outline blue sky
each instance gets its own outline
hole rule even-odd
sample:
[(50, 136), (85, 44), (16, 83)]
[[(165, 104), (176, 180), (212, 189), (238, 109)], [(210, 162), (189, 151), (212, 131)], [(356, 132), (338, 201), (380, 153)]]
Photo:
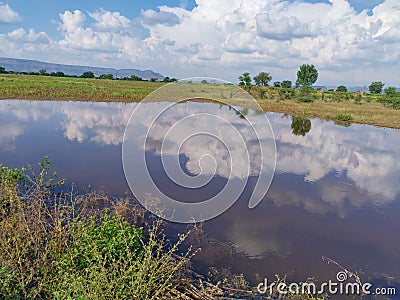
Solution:
[(400, 35), (400, 2), (396, 0), (300, 0), (293, 1), (273, 0), (230, 0), (112, 1), (98, 0), (94, 1), (0, 0), (0, 56), (43, 60), (48, 62), (129, 68), (151, 69), (163, 74), (180, 78), (206, 75), (236, 82), (238, 74), (247, 71), (255, 74), (261, 71), (269, 71), (276, 80), (290, 79), (294, 82), (297, 68), (301, 63), (313, 63), (320, 71), (319, 84), (335, 85), (343, 83), (354, 85), (366, 85), (375, 80), (382, 80), (391, 85), (399, 85)]

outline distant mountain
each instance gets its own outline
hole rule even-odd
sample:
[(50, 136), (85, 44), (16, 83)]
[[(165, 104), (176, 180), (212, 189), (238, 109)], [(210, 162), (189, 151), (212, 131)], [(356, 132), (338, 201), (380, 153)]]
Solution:
[[(359, 91), (364, 92), (364, 93), (369, 91), (367, 86), (357, 86), (359, 87), (353, 86), (347, 86), (348, 92), (357, 92)], [(311, 86), (315, 89), (319, 89), (326, 90), (332, 89), (336, 91), (337, 87), (338, 86)]]
[(79, 76), (83, 73), (87, 71), (92, 71), (96, 76), (100, 76), (102, 74), (113, 74), (114, 78), (130, 77), (134, 75), (138, 76), (144, 79), (156, 78), (161, 81), (164, 77), (164, 76), (151, 70), (125, 69), (120, 69), (108, 68), (85, 66), (48, 63), (35, 60), (31, 60), (0, 57), (0, 66), (3, 66), (7, 71), (20, 72), (37, 72), (42, 69), (45, 69), (48, 73), (61, 71), (68, 75), (75, 75)]

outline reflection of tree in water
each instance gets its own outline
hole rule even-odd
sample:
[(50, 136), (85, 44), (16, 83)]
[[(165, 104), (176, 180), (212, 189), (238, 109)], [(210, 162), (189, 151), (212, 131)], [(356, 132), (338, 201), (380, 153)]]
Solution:
[(292, 122), (291, 124), (292, 132), (294, 135), (298, 135), (305, 136), (311, 129), (311, 122), (309, 119), (292, 116)]
[(245, 119), (245, 115), (246, 117), (249, 112), (249, 108), (244, 108), (240, 111), (241, 110), (236, 110), (235, 112), (237, 116), (238, 114), (239, 118), (244, 119)]

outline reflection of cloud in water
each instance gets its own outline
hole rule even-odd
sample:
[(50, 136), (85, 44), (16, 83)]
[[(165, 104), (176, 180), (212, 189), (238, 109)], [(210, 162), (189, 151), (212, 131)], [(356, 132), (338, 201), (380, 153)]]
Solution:
[[(344, 215), (346, 203), (358, 207), (368, 204), (381, 205), (394, 200), (400, 194), (400, 161), (399, 156), (400, 134), (392, 130), (354, 124), (347, 128), (336, 126), (329, 122), (312, 120), (312, 130), (305, 136), (296, 136), (291, 133), (291, 120), (283, 118), (278, 114), (269, 114), (276, 138), (278, 148), (277, 157), (277, 175), (288, 173), (303, 176), (305, 181), (313, 184), (315, 193), (307, 192), (303, 196), (296, 186), (291, 187), (290, 183), (286, 187), (274, 192), (274, 183), (268, 196), (274, 200), (276, 204), (301, 206), (312, 212), (322, 213), (335, 211), (340, 215)], [(50, 118), (59, 118), (66, 138), (80, 142), (91, 141), (104, 145), (117, 145), (121, 143), (126, 124), (136, 104), (110, 103), (2, 101), (0, 105), (1, 122), (0, 131), (0, 144), (3, 150), (13, 149), (15, 141), (28, 128), (30, 122), (46, 121)], [(239, 118), (236, 114), (225, 107), (219, 110), (216, 106), (198, 104), (194, 106), (178, 105), (169, 113), (163, 114), (151, 132), (146, 150), (160, 150), (159, 141), (176, 121), (185, 116), (202, 111), (211, 111), (232, 123), (246, 139), (251, 161), (251, 174), (257, 174), (257, 164), (260, 160), (259, 149), (254, 141), (254, 135), (245, 120)], [(217, 175), (226, 176), (230, 173), (229, 155), (224, 145), (216, 139), (206, 139), (193, 138), (184, 144), (180, 150), (187, 158), (186, 168), (193, 174), (199, 174), (199, 160), (205, 153), (212, 153), (217, 163)], [(243, 158), (244, 152), (240, 143), (232, 143), (231, 155), (236, 169), (234, 176), (242, 179), (247, 172)], [(346, 185), (326, 179), (328, 174), (350, 180)], [(233, 132), (222, 126), (219, 131), (228, 141)], [(148, 120), (148, 115), (141, 115), (138, 124), (145, 124)], [(214, 171), (213, 166), (203, 165), (203, 173)], [(166, 148), (167, 152), (177, 141), (172, 139), (167, 141), (171, 146)], [(158, 103), (148, 103), (147, 108), (151, 111)], [(144, 128), (138, 128), (138, 134), (144, 135)], [(202, 124), (206, 128), (214, 124)]]
[(81, 142), (88, 140), (107, 145), (118, 145), (122, 143), (124, 130), (135, 104), (129, 104), (115, 103), (111, 104), (107, 103), (98, 103), (94, 104), (88, 104), (76, 106), (69, 105), (64, 108), (63, 111), (64, 118), (62, 124), (65, 131), (64, 136), (69, 139)]
[(312, 130), (304, 137), (293, 136), (288, 129), (288, 121), (276, 115), (272, 115), (271, 119), (278, 147), (277, 168), (277, 173), (291, 173), (304, 176), (306, 181), (315, 182), (321, 181), (328, 174), (334, 172), (351, 180), (360, 188), (376, 195), (380, 195), (387, 200), (394, 200), (400, 191), (400, 162), (398, 150), (400, 146), (400, 135), (392, 130), (377, 128), (369, 126), (353, 125), (348, 128), (344, 128), (332, 125), (332, 123), (313, 120)]
[(63, 101), (50, 102), (45, 101), (17, 101), (3, 101), (0, 105), (0, 112), (12, 117), (14, 123), (18, 122), (18, 131), (16, 131), (16, 125), (14, 125), (14, 130), (9, 130), (10, 126), (7, 121), (7, 126), (0, 127), (0, 136), (2, 140), (6, 140), (3, 136), (17, 132), (21, 135), (29, 125), (29, 122), (45, 121), (52, 117), (56, 114), (60, 114), (61, 125), (64, 132), (64, 136), (70, 140), (74, 140), (81, 142), (89, 140), (105, 145), (118, 145), (122, 143), (123, 135), (125, 127), (133, 109), (136, 104), (112, 103), (61, 102)]
[[(260, 145), (254, 132), (247, 120), (239, 118), (235, 111), (224, 106), (218, 110), (216, 105), (191, 103), (171, 107), (160, 116), (149, 133), (146, 145), (146, 151), (153, 150), (160, 155), (161, 145), (160, 141), (164, 140), (163, 155), (177, 156), (176, 149), (179, 148), (180, 154), (184, 154), (188, 158), (185, 166), (190, 173), (196, 175), (200, 174), (205, 175), (214, 174), (214, 163), (203, 163), (202, 158), (206, 155), (211, 155), (214, 159), (217, 167), (216, 174), (225, 177), (246, 179), (249, 174), (246, 156), (249, 155), (250, 161), (250, 175), (259, 175), (261, 158)], [(267, 143), (261, 143), (266, 157), (273, 157), (273, 145)], [(182, 144), (181, 138), (187, 136), (191, 132), (199, 132), (199, 136), (193, 136)], [(174, 126), (178, 120), (182, 120), (187, 116), (193, 116), (197, 116), (184, 121), (184, 126)], [(154, 109), (157, 111), (155, 104), (146, 104), (146, 109), (150, 110)], [(272, 163), (264, 158), (264, 168), (270, 168)], [(201, 133), (212, 133), (215, 132), (220, 139)], [(260, 140), (267, 140), (269, 132), (265, 131), (266, 136), (260, 136)], [(215, 115), (211, 117), (198, 115), (202, 113), (209, 113)], [(261, 124), (266, 123), (261, 118), (255, 120)], [(170, 129), (174, 130), (174, 134), (166, 135)]]
[(22, 134), (23, 134), (25, 127), (23, 123), (18, 121), (5, 122), (2, 120), (0, 120), (0, 146), (2, 150), (10, 151), (15, 150), (15, 142), (16, 138)]
[(286, 236), (281, 232), (274, 230), (266, 230), (263, 228), (255, 228), (254, 224), (250, 222), (234, 222), (227, 232), (227, 238), (237, 246), (236, 251), (238, 253), (242, 253), (250, 258), (262, 258), (267, 253), (272, 253), (282, 257), (290, 255), (293, 250)]

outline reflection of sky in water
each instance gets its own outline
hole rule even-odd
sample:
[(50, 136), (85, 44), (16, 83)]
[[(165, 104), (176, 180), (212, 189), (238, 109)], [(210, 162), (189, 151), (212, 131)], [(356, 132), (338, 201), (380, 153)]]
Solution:
[[(263, 269), (262, 257), (268, 257), (269, 266), (277, 266), (277, 260), (292, 268), (281, 268), (290, 271), (297, 268), (307, 268), (299, 260), (320, 260), (321, 255), (339, 257), (356, 269), (368, 268), (400, 275), (400, 247), (393, 237), (400, 234), (396, 214), (400, 212), (399, 204), (400, 186), (400, 132), (394, 130), (354, 124), (347, 128), (318, 120), (311, 120), (311, 130), (303, 136), (292, 135), (291, 118), (269, 112), (268, 116), (275, 134), (277, 147), (277, 162), (275, 178), (265, 200), (255, 210), (248, 210), (245, 203), (240, 201), (220, 217), (205, 224), (210, 236), (237, 244), (236, 251), (259, 259), (258, 266), (248, 262), (241, 263), (240, 268)], [(0, 163), (15, 167), (39, 161), (45, 155), (49, 155), (59, 173), (82, 185), (90, 184), (112, 193), (123, 193), (127, 191), (121, 163), (121, 145), (125, 126), (136, 104), (67, 102), (0, 101)], [(216, 140), (203, 141), (194, 139), (181, 147), (185, 170), (192, 174), (199, 173), (198, 159), (205, 153), (217, 153), (217, 174), (222, 177), (229, 173), (226, 149)], [(189, 106), (179, 105), (174, 113), (165, 115), (159, 129), (152, 132), (151, 142), (145, 146), (156, 162), (158, 142), (170, 124), (185, 115), (206, 107), (198, 104)], [(248, 129), (239, 126), (246, 121), (239, 118), (233, 111), (214, 105), (219, 114), (237, 125), (243, 131)], [(240, 148), (233, 156), (233, 161), (240, 161)], [(257, 152), (249, 148), (253, 161), (257, 160)], [(239, 172), (234, 175), (238, 180), (246, 175)], [(381, 258), (371, 263), (372, 256)], [(214, 106), (208, 104), (207, 109)]]

